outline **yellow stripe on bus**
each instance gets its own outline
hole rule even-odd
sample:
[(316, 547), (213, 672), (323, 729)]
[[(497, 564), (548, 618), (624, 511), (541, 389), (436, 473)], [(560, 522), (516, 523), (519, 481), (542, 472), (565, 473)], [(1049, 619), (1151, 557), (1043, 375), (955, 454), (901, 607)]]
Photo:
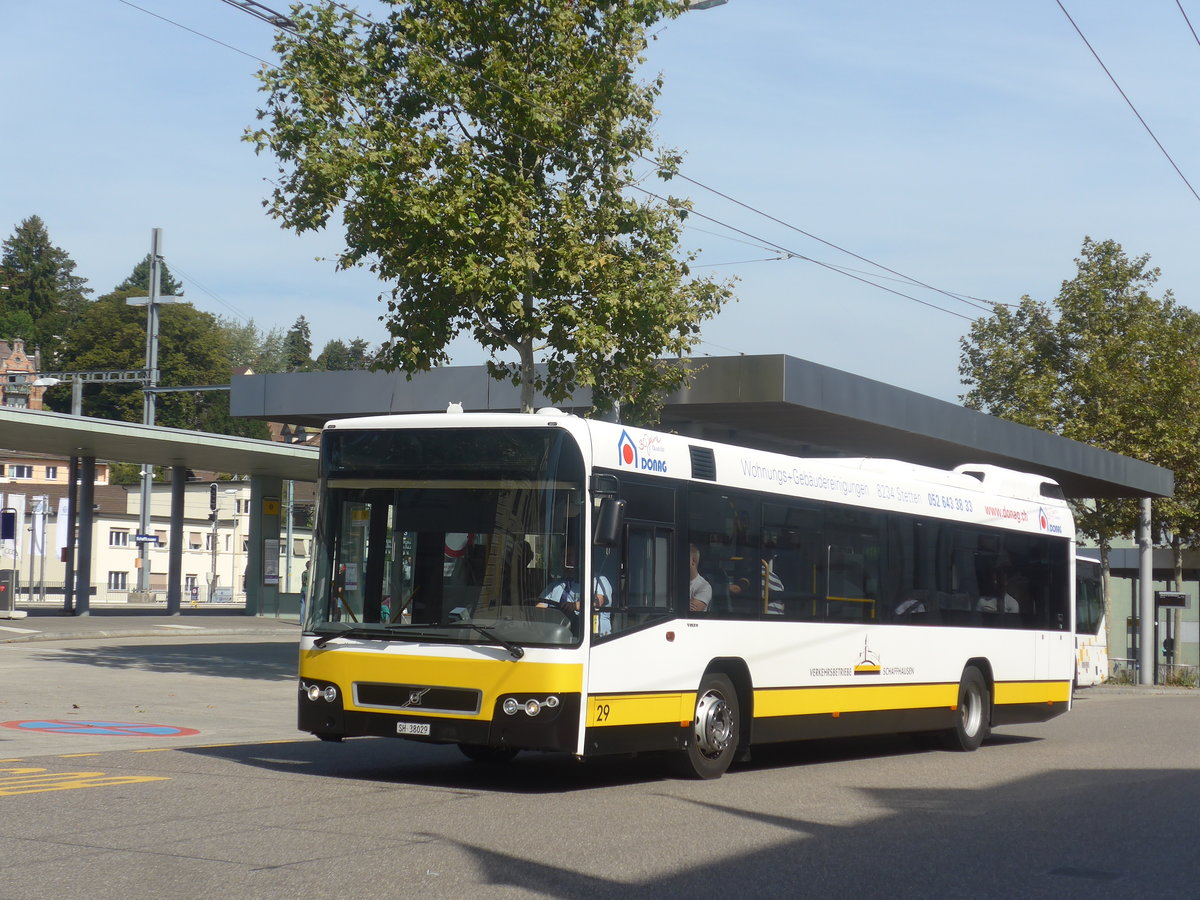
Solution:
[(998, 682), (994, 688), (994, 702), (998, 705), (1041, 703), (1065, 703), (1070, 699), (1071, 685), (1069, 681), (1060, 682)]
[[(958, 685), (954, 683), (939, 684), (911, 684), (758, 690), (754, 694), (754, 718), (811, 715), (833, 715), (843, 713), (940, 708), (953, 709), (957, 703)], [(589, 698), (588, 727), (594, 727), (678, 723), (685, 725), (691, 721), (696, 696), (693, 692), (675, 694), (596, 695)], [(1008, 682), (995, 685), (996, 705), (1066, 702), (1070, 693), (1070, 682)]]
[[(348, 695), (351, 682), (429, 686), (482, 690), (481, 716), (490, 717), (496, 697), (501, 694), (516, 693), (526, 694), (582, 693), (583, 668), (581, 664), (538, 663), (497, 660), (407, 656), (339, 651), (334, 653), (317, 650), (301, 652), (300, 677), (334, 682), (342, 686)], [(351, 695), (343, 698), (346, 708), (354, 708)]]
[(783, 716), (825, 714), (902, 709), (917, 709), (937, 707), (951, 707), (956, 703), (958, 686), (954, 684), (887, 685), (769, 690), (755, 691), (755, 718), (765, 718)]
[(622, 695), (594, 695), (589, 698), (589, 713), (587, 723), (589, 727), (604, 727), (672, 723), (688, 725), (692, 720), (696, 699), (695, 692), (677, 693)]

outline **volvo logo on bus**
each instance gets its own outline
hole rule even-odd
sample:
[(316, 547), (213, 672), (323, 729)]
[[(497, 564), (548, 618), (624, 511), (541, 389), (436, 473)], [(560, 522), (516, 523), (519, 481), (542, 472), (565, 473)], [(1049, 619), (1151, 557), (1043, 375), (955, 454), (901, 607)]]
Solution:
[(419, 706), (424, 696), (429, 692), (430, 688), (426, 688), (421, 690), (411, 690), (407, 701), (399, 706), (400, 709)]

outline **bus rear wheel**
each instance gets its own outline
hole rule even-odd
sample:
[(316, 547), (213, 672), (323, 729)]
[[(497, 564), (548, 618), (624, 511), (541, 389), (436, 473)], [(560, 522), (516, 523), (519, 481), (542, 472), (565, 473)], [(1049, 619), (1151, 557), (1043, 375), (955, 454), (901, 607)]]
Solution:
[(958, 701), (954, 728), (945, 733), (945, 743), (948, 749), (968, 752), (976, 750), (988, 736), (990, 729), (990, 694), (986, 680), (976, 667), (968, 667), (964, 671), (958, 690)]
[(475, 762), (490, 764), (500, 764), (510, 762), (519, 753), (517, 749), (465, 743), (459, 743), (458, 748), (467, 758)]
[(729, 767), (737, 750), (740, 733), (739, 705), (736, 690), (728, 677), (719, 673), (710, 673), (704, 677), (699, 687), (694, 717), (686, 749), (679, 752), (675, 760), (677, 773), (683, 777), (705, 779), (719, 779)]

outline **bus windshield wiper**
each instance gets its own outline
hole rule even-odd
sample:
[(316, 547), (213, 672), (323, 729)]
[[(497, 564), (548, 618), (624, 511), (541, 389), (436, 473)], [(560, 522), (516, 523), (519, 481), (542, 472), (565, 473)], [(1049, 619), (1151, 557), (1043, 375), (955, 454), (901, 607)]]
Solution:
[(519, 645), (500, 637), (489, 629), (475, 623), (462, 621), (464, 622), (450, 623), (448, 627), (464, 627), (473, 629), (489, 640), (501, 646), (508, 651), (514, 661), (521, 659), (524, 655), (524, 649)]
[(319, 648), (323, 647), (331, 640), (341, 637), (351, 637), (388, 640), (403, 637), (397, 628), (375, 625), (366, 625), (338, 622), (329, 622), (318, 626), (315, 630), (318, 636), (314, 642), (314, 646)]
[(314, 642), (314, 647), (321, 648), (335, 638), (344, 637), (386, 640), (398, 639), (402, 640), (434, 635), (438, 629), (449, 628), (470, 628), (507, 650), (514, 660), (521, 659), (524, 655), (524, 649), (519, 645), (500, 637), (489, 629), (474, 623), (461, 621), (436, 625), (403, 625), (385, 626), (338, 622), (330, 622), (320, 625), (316, 630), (318, 636)]

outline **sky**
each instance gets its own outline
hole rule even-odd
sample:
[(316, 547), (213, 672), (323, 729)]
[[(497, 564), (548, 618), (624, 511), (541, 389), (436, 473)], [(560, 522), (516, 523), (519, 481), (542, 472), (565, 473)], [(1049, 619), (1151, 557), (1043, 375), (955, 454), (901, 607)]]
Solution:
[[(682, 235), (699, 274), (735, 279), (736, 301), (707, 323), (694, 355), (786, 354), (953, 402), (965, 391), (958, 372), (960, 340), (991, 304), (1053, 298), (1074, 269), (1084, 237), (1116, 240), (1131, 255), (1147, 254), (1163, 272), (1155, 293), (1170, 289), (1181, 303), (1200, 310), (1200, 254), (1195, 251), (1200, 182), (1200, 45), (1183, 14), (1200, 30), (1200, 0), (1062, 0), (1067, 11), (1151, 131), (1149, 135), (1056, 0), (1012, 0), (1004, 4), (878, 0), (730, 0), (726, 5), (686, 14), (657, 30), (647, 52), (646, 74), (662, 73), (658, 142), (684, 152), (683, 180), (669, 184), (670, 194), (691, 198), (696, 212)], [(221, 0), (0, 0), (0, 236), (7, 238), (23, 219), (37, 214), (98, 295), (113, 289), (149, 251), (152, 228), (162, 228), (164, 260), (194, 306), (230, 320), (286, 330), (302, 314), (311, 324), (315, 356), (329, 339), (384, 341), (379, 283), (366, 271), (337, 272), (330, 258), (342, 247), (340, 229), (301, 237), (282, 229), (262, 208), (276, 167), (240, 138), (264, 100), (253, 73), (272, 56), (272, 27)], [(453, 364), (478, 365), (485, 355), (466, 338), (452, 344)]]

